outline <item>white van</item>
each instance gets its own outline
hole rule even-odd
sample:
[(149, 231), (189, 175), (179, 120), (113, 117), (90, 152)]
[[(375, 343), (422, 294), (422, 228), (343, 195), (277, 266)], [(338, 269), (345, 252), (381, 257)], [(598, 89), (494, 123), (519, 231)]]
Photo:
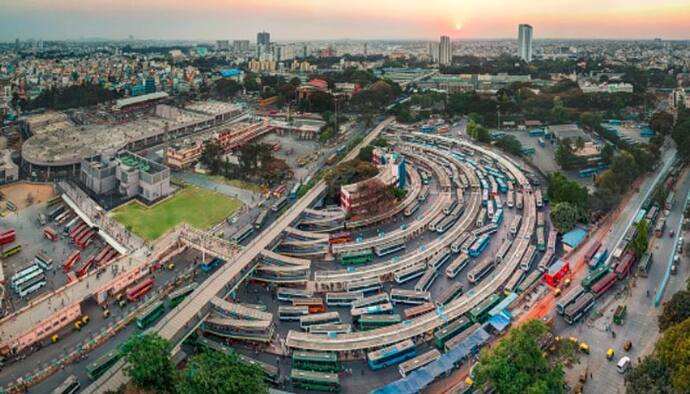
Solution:
[(628, 368), (630, 364), (630, 358), (627, 356), (625, 356), (621, 358), (617, 364), (617, 369), (620, 374), (625, 373)]

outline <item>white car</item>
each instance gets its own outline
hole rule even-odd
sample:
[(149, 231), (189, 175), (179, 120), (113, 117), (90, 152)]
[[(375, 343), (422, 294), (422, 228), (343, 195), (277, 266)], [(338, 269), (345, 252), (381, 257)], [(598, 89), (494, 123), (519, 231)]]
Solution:
[(626, 372), (630, 365), (630, 358), (627, 356), (625, 356), (621, 358), (617, 364), (617, 371), (622, 374)]

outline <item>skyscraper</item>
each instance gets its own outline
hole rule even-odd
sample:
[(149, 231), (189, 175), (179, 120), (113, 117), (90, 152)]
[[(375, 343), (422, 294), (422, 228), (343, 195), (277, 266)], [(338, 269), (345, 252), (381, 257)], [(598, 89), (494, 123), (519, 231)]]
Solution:
[(533, 29), (531, 25), (527, 24), (519, 24), (518, 47), (518, 56), (523, 60), (529, 63), (532, 61), (532, 47)]
[(450, 38), (449, 36), (441, 36), (440, 40), (439, 51), (439, 64), (444, 65), (450, 65), (452, 58), (452, 50)]
[(257, 35), (257, 45), (260, 46), (269, 46), (270, 44), (270, 33), (266, 32), (259, 32)]
[(428, 54), (431, 59), (433, 63), (438, 63), (439, 57), (439, 43), (437, 42), (430, 42), (427, 47), (428, 51)]

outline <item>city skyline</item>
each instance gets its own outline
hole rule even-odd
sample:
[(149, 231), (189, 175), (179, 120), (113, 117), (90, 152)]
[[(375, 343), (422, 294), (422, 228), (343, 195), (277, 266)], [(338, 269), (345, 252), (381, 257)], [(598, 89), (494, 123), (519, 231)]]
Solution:
[(162, 0), (151, 0), (143, 2), (100, 0), (85, 5), (75, 0), (62, 1), (58, 4), (45, 0), (30, 0), (19, 3), (2, 0), (0, 20), (0, 42), (31, 38), (51, 40), (89, 38), (123, 39), (131, 35), (140, 39), (177, 40), (251, 39), (256, 37), (256, 32), (266, 30), (277, 40), (348, 39), (412, 39), (437, 40), (440, 35), (449, 35), (452, 40), (513, 38), (517, 24), (528, 23), (538, 28), (540, 38), (569, 38), (652, 39), (658, 37), (668, 39), (690, 39), (686, 26), (690, 13), (690, 4), (679, 0), (664, 1), (651, 4), (642, 1), (593, 3), (591, 8), (579, 3), (575, 8), (567, 0), (547, 1), (539, 0), (517, 5), (505, 4), (497, 0), (490, 0), (477, 5), (470, 1), (433, 0), (423, 2), (412, 1), (401, 4), (391, 0), (370, 1), (354, 0), (342, 5), (309, 0), (296, 0), (286, 4), (272, 0), (258, 0), (250, 4), (236, 0), (198, 0), (192, 8)]

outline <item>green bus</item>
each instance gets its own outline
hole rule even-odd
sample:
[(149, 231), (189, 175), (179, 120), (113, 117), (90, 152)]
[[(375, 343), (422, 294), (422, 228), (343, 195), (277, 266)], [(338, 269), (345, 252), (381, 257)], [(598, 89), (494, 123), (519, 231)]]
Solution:
[(340, 263), (344, 265), (349, 265), (364, 264), (373, 261), (374, 257), (373, 252), (369, 249), (365, 249), (367, 250), (362, 250), (350, 253), (340, 255)]
[(294, 387), (308, 390), (312, 390), (334, 392), (341, 392), (341, 387), (338, 375), (333, 373), (327, 373), (301, 370), (293, 368), (291, 372), (291, 379)]
[(402, 321), (400, 314), (365, 314), (360, 317), (358, 322), (361, 330), (365, 330), (374, 329), (382, 327), (399, 323)]
[(434, 333), (434, 344), (438, 349), (443, 350), (445, 344), (448, 340), (462, 332), (472, 325), (472, 321), (468, 318), (463, 316), (458, 319), (442, 327)]
[(602, 266), (589, 273), (582, 281), (582, 285), (585, 289), (590, 290), (592, 286), (600, 280), (606, 275), (610, 272), (609, 267)]
[(543, 273), (538, 270), (534, 270), (518, 285), (516, 291), (517, 293), (521, 293), (525, 291), (525, 290), (529, 288), (543, 276)]
[(108, 368), (109, 368), (117, 362), (121, 356), (118, 350), (112, 350), (102, 356), (86, 367), (87, 376), (93, 380), (97, 379), (106, 372)]
[(490, 296), (486, 298), (482, 301), (469, 312), (469, 316), (472, 321), (476, 323), (484, 321), (489, 310), (499, 303), (501, 299), (499, 295), (495, 294), (491, 294)]
[(165, 313), (165, 305), (163, 301), (158, 301), (148, 307), (137, 317), (136, 321), (136, 325), (141, 329), (145, 329), (161, 316)]
[(48, 199), (46, 203), (47, 207), (51, 207), (61, 202), (62, 200), (62, 199), (61, 195), (58, 195), (58, 196)]
[(332, 372), (338, 372), (341, 368), (339, 363), (337, 354), (329, 352), (305, 351), (295, 351), (292, 357), (293, 367), (300, 369), (309, 371)]
[(175, 307), (184, 300), (184, 298), (193, 292), (198, 286), (197, 282), (193, 282), (172, 292), (167, 296), (168, 304), (171, 309)]

